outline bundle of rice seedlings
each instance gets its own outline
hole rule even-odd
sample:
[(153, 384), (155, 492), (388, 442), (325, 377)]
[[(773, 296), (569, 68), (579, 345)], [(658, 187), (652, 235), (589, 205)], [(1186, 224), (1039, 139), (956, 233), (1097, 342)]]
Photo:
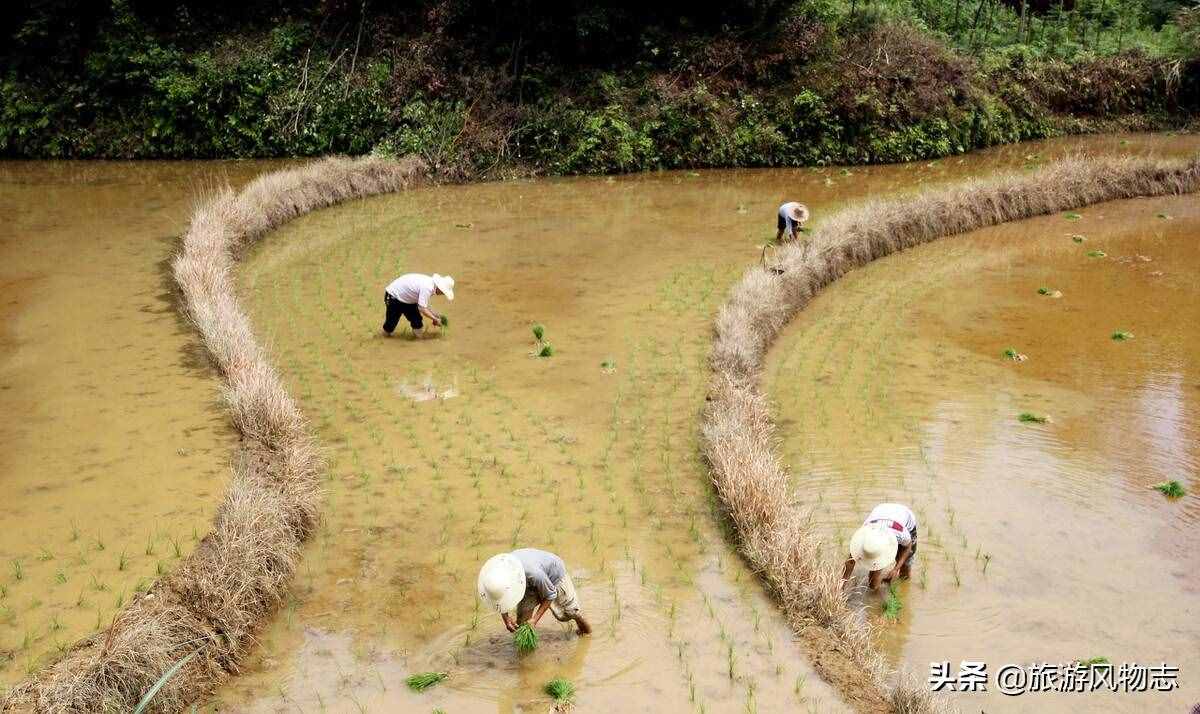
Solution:
[(1076, 660), (1076, 663), (1086, 668), (1089, 668), (1097, 665), (1106, 664), (1111, 664), (1110, 660), (1107, 657), (1101, 656)]
[(615, 361), (611, 359), (605, 359), (601, 364), (601, 369), (607, 373), (615, 372), (616, 366)]
[(428, 672), (411, 675), (406, 680), (407, 686), (414, 691), (421, 692), (447, 679), (449, 675), (445, 672)]
[(554, 352), (554, 347), (548, 342), (544, 342), (537, 351), (537, 356), (542, 357), (548, 357), (553, 356)]
[(1175, 480), (1165, 482), (1161, 482), (1151, 487), (1167, 497), (1172, 499), (1179, 498), (1186, 495), (1186, 490), (1179, 481)]
[(1116, 331), (1111, 335), (1111, 339), (1115, 341), (1126, 341), (1134, 338), (1133, 333), (1125, 331)]
[(1156, 214), (1156, 217), (1166, 220), (1172, 220), (1173, 218), (1171, 215), (1164, 213), (1161, 212)]
[(440, 323), (442, 328), (448, 328), (448, 317), (445, 313), (441, 313), (439, 316)]
[(1006, 348), (1003, 353), (1003, 356), (1007, 359), (1018, 362), (1022, 362), (1026, 360), (1027, 356), (1018, 352), (1013, 348)]
[(557, 701), (567, 701), (573, 698), (575, 694), (575, 688), (572, 682), (562, 677), (556, 677), (545, 685), (544, 691)]
[(1082, 215), (1076, 212), (1065, 212), (1065, 218), (1073, 221), (1081, 219)]
[(1087, 253), (1087, 256), (1093, 258), (1103, 258), (1107, 255), (1104, 251), (1100, 250), (1092, 250)]
[(514, 643), (519, 653), (528, 653), (534, 651), (538, 645), (538, 636), (535, 630), (527, 622), (518, 627), (514, 634)]
[(531, 329), (534, 336), (539, 342), (544, 338), (545, 328), (542, 324), (534, 324)]
[(903, 604), (893, 584), (889, 584), (888, 588), (888, 592), (882, 604), (882, 608), (883, 614), (886, 619), (894, 621), (898, 619), (901, 611), (903, 608)]
[(1050, 420), (1048, 416), (1040, 415), (1029, 412), (1022, 412), (1019, 416), (1019, 421), (1026, 423), (1046, 423)]

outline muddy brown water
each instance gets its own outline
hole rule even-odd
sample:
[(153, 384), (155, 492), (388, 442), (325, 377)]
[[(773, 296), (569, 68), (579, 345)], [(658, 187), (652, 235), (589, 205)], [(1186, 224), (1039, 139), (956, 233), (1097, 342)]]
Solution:
[[(871, 168), (689, 172), (435, 188), (358, 202), (306, 216), (269, 237), (241, 266), (241, 295), (262, 339), (317, 430), (329, 462), (324, 523), (306, 552), (291, 598), (263, 634), (250, 666), (203, 707), (207, 711), (545, 711), (544, 683), (556, 675), (573, 680), (582, 711), (839, 711), (840, 699), (815, 676), (768, 596), (731, 548), (697, 456), (694, 425), (704, 394), (710, 318), (731, 284), (774, 232), (774, 208), (787, 197), (805, 199), (819, 216), (846, 202), (1037, 163), (1074, 150), (1181, 155), (1200, 149), (1195, 137), (1127, 136), (1041, 142), (937, 162)], [(180, 232), (197, 175), (242, 171), (246, 165), (189, 164), (152, 179), (112, 173), (110, 186), (61, 186), (60, 167), (26, 163), (0, 190), (27, 217), (0, 230), (6, 324), (26, 325), (0, 342), (1, 486), (5, 511), (0, 556), (22, 562), (23, 579), (5, 573), (0, 664), (5, 683), (110, 617), (118, 595), (171, 564), (172, 537), (187, 547), (194, 529), (202, 535), (224, 482), (232, 440), (216, 399), (216, 379), (193, 360), (195, 340), (168, 312), (138, 329), (122, 325), (138, 291), (163, 290), (161, 266), (173, 243), (150, 241)], [(1002, 590), (970, 589), (969, 558), (958, 557), (962, 596), (947, 589), (937, 546), (922, 543), (928, 595), (906, 595), (905, 616), (880, 636), (892, 655), (924, 675), (938, 646), (1010, 626), (997, 612), (1026, 591), (1046, 602), (1086, 598), (1071, 565), (1056, 582), (1043, 566), (1011, 567), (1022, 542), (967, 530), (992, 557), (984, 583), (1014, 577)], [(817, 520), (835, 543), (875, 496), (850, 452), (879, 468), (915, 442), (910, 423), (935, 422), (912, 398), (912, 420), (860, 427), (865, 398), (814, 424), (786, 411), (787, 394), (824, 374), (792, 381), (773, 366), (771, 382), (800, 499), (818, 499)], [(476, 609), (473, 582), (483, 559), (516, 544), (546, 547), (567, 559), (596, 632), (583, 639), (550, 622), (537, 653), (518, 658), (497, 617)], [(443, 336), (423, 341), (378, 336), (384, 284), (408, 270), (451, 273), (459, 280), (458, 298), (433, 306), (452, 318)], [(1176, 543), (1196, 503), (1151, 501), (1141, 484), (1090, 498), (1120, 504), (1139, 527)], [(961, 537), (928, 512), (948, 507), (977, 518), (992, 494), (979, 488), (932, 492), (921, 483), (905, 490), (942, 542)], [(89, 269), (126, 240), (105, 270), (125, 278), (76, 308), (80, 326), (110, 326), (58, 333), (51, 326), (86, 293), (65, 259)], [(137, 451), (113, 454), (96, 491), (74, 477), (90, 448), (128, 448), (108, 427), (133, 428), (126, 419), (145, 424)], [(1146, 593), (1122, 579), (1092, 579), (1115, 593), (1194, 611), (1197, 596), (1181, 583)], [(70, 389), (50, 363), (73, 340), (74, 372), (95, 372), (108, 392)], [(69, 560), (104, 568), (105, 591), (93, 588), (80, 564), (86, 607), (77, 606), (76, 572), (55, 588), (56, 566)], [(1138, 628), (1104, 626), (1110, 650), (1068, 653), (1121, 659)], [(77, 413), (72, 425), (42, 427), (7, 406), (40, 403), (50, 420)], [(449, 671), (448, 681), (420, 695), (403, 686), (408, 673)], [(62, 220), (59, 255), (39, 258), (32, 238)], [(1036, 440), (1070, 424), (1065, 408), (1038, 403), (1055, 421), (1020, 433)], [(1004, 453), (998, 434), (964, 407), (956, 417)], [(772, 354), (778, 365), (811, 358), (789, 336)], [(1156, 344), (1140, 322), (1129, 322), (1135, 340), (1103, 347), (1149, 350)], [(535, 358), (531, 324), (544, 324), (555, 356)], [(1013, 367), (1029, 378), (1046, 367), (1026, 341), (1015, 342), (1031, 359)], [(955, 295), (962, 311), (989, 309), (969, 284)], [(1067, 272), (1053, 281), (1063, 310), (1077, 291)], [(1146, 228), (1186, 229), (1189, 211), (1172, 206), (1173, 219)], [(1112, 435), (1073, 447), (1101, 459)], [(138, 208), (148, 231), (121, 217), (120, 200)], [(18, 286), (37, 274), (56, 280), (41, 293)], [(1114, 249), (1104, 266), (1140, 270)], [(62, 483), (39, 501), (29, 484)], [(864, 342), (851, 369), (862, 369), (873, 353)], [(951, 457), (920, 441), (931, 464)], [(883, 287), (923, 277), (886, 273)], [(54, 217), (62, 205), (80, 206), (72, 221)], [(964, 256), (947, 276), (969, 281)], [(1069, 231), (1096, 230), (1088, 211)], [(1035, 634), (1052, 610), (1020, 626)], [(823, 297), (832, 321), (850, 315)], [(70, 406), (48, 399), (61, 389), (77, 400)], [(835, 354), (818, 363), (838, 379)], [(72, 543), (72, 519), (88, 542)], [(127, 386), (163, 380), (159, 391)], [(1120, 381), (1094, 383), (1124, 395)], [(1180, 420), (1194, 420), (1194, 407), (1182, 405)], [(1005, 245), (990, 260), (1014, 259)], [(934, 365), (914, 346), (913, 362)], [(96, 419), (103, 407), (123, 418)], [(811, 466), (821, 488), (806, 483)], [(78, 242), (79, 232), (106, 240)]]

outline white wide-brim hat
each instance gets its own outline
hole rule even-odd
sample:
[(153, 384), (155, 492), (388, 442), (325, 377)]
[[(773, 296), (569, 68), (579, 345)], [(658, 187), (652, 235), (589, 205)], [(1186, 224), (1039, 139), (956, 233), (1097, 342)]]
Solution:
[(790, 215), (793, 220), (797, 222), (803, 222), (808, 220), (809, 216), (809, 209), (803, 204), (795, 204), (790, 209)]
[(492, 556), (482, 567), (478, 577), (477, 586), (479, 597), (487, 607), (501, 614), (514, 611), (524, 596), (526, 587), (526, 578), (523, 566), (518, 558), (509, 552)]
[(850, 553), (852, 558), (867, 565), (870, 571), (881, 570), (894, 564), (898, 548), (897, 538), (887, 528), (880, 524), (868, 524), (859, 528), (853, 535), (850, 542)]
[(455, 282), (452, 277), (441, 275), (434, 273), (432, 279), (439, 291), (445, 295), (447, 299), (452, 301), (454, 298), (454, 286)]

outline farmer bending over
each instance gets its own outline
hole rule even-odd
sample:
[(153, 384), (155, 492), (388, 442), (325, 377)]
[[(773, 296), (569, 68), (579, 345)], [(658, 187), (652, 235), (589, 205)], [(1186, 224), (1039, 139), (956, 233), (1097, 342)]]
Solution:
[(563, 560), (555, 554), (537, 549), (526, 548), (493, 556), (482, 566), (477, 583), (479, 597), (490, 608), (500, 613), (506, 628), (512, 633), (522, 624), (527, 622), (534, 628), (548, 609), (561, 622), (574, 621), (580, 634), (590, 634), (591, 628), (581, 613), (576, 590)]
[(386, 336), (391, 336), (402, 315), (407, 318), (415, 334), (421, 337), (424, 333), (423, 317), (427, 319), (435, 326), (441, 326), (441, 319), (429, 309), (429, 299), (435, 295), (445, 295), (451, 302), (454, 298), (454, 279), (448, 276), (411, 273), (400, 276), (385, 288), (385, 304), (386, 314), (383, 329)]
[(850, 542), (850, 556), (845, 563), (843, 571), (843, 580), (849, 580), (858, 560), (866, 563), (870, 572), (868, 582), (870, 590), (877, 589), (881, 581), (890, 582), (898, 577), (909, 578), (917, 549), (917, 519), (906, 505), (886, 503), (876, 506), (870, 513), (862, 526), (853, 535)]
[(779, 242), (786, 232), (789, 240), (794, 240), (798, 230), (802, 230), (802, 224), (809, 219), (809, 210), (805, 205), (797, 202), (788, 202), (779, 206), (778, 214), (776, 242)]

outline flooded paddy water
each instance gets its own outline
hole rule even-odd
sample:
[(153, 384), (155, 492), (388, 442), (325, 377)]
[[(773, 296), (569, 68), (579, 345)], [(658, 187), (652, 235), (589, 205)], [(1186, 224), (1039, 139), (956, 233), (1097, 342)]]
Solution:
[[(1129, 136), (1043, 142), (921, 164), (843, 169), (689, 172), (431, 188), (349, 204), (303, 217), (267, 238), (240, 267), (242, 300), (277, 366), (313, 424), (329, 463), (323, 524), (307, 548), (289, 602), (264, 631), (249, 668), (202, 708), (206, 711), (545, 711), (550, 701), (540, 688), (555, 675), (574, 681), (581, 711), (840, 711), (844, 706), (813, 672), (768, 595), (731, 549), (696, 450), (696, 418), (704, 399), (711, 316), (732, 283), (774, 233), (774, 209), (786, 198), (805, 200), (819, 217), (847, 202), (1044, 161), (1073, 150), (1181, 155), (1200, 149), (1194, 137)], [(991, 654), (1149, 660), (1153, 633), (1194, 652), (1196, 591), (1183, 574), (1196, 499), (1169, 503), (1144, 486), (1162, 478), (1146, 464), (1195, 465), (1195, 387), (1184, 335), (1189, 255), (1174, 235), (1196, 228), (1188, 198), (1088, 209), (1061, 231), (1090, 238), (1023, 257), (1011, 237), (1067, 221), (1055, 216), (936, 243), (856, 272), (818, 298), (775, 349), (769, 381), (800, 500), (817, 504), (816, 520), (836, 544), (875, 501), (899, 492), (922, 516), (922, 574), (904, 586), (905, 615), (881, 634), (893, 655), (923, 675), (929, 661)], [(204, 531), (224, 482), (231, 442), (211, 378), (196, 376), (187, 327), (165, 313), (143, 330), (112, 328), (122, 341), (78, 329), (74, 371), (136, 364), (110, 381), (123, 387), (78, 402), (91, 425), (54, 433), (5, 408), (0, 435), (25, 429), (26, 439), (0, 452), (0, 493), (5, 506), (39, 482), (61, 483), (54, 497), (6, 511), (0, 553), (39, 578), (6, 576), (0, 642), (3, 682), (14, 682), (36, 658), (106, 622), (121, 588), (153, 576), (163, 549)], [(475, 575), (487, 556), (520, 545), (548, 548), (566, 559), (596, 633), (582, 639), (546, 618), (538, 651), (518, 658), (497, 617), (476, 609)], [(451, 326), (432, 340), (381, 337), (383, 286), (405, 271), (448, 273), (458, 280), (456, 301), (433, 300)], [(145, 429), (139, 450), (106, 469), (103, 510), (95, 510), (76, 474), (85, 463), (88, 430), (111, 424), (94, 416), (100, 408), (166, 425), (177, 410), (208, 431), (182, 437), (171, 428)], [(48, 357), (66, 352), (51, 329), (0, 344), (1, 401), (19, 389), (32, 404), (63, 379)], [(174, 245), (130, 235), (126, 223), (94, 206), (97, 235), (144, 241), (145, 253), (121, 252), (118, 266), (165, 293), (158, 266)], [(56, 563), (72, 558), (98, 564), (113, 553), (111, 585), (76, 608), (78, 592), (53, 587)], [(50, 289), (43, 307), (25, 298), (6, 308), (8, 324), (68, 314), (74, 301)], [(84, 525), (109, 524), (104, 551), (76, 553), (68, 513), (57, 522), (45, 514), (70, 507)], [(24, 262), (36, 228), (55, 214), (45, 205), (8, 233), (0, 249)], [(1110, 614), (1121, 597), (1180, 614), (1151, 628)], [(166, 237), (183, 228), (187, 187), (167, 185), (173, 197), (149, 222)], [(1030, 276), (1034, 301), (982, 280), (1041, 268)], [(134, 383), (163, 379), (169, 399), (159, 412), (138, 400)], [(1101, 540), (1075, 528), (1092, 507), (1122, 533)], [(420, 695), (403, 686), (408, 673), (449, 671), (450, 679)], [(1152, 304), (1122, 286), (1127, 277), (1179, 294)], [(82, 306), (127, 320), (132, 302), (118, 294)], [(1067, 533), (1017, 538), (1035, 512)], [(1042, 552), (1075, 538), (1083, 554), (1057, 566)], [(980, 523), (1003, 495), (1012, 527)], [(83, 242), (72, 259), (95, 266), (106, 246)], [(1083, 324), (1095, 318), (1101, 344), (1080, 355)], [(555, 355), (535, 357), (534, 323), (542, 324)], [(7, 371), (30, 342), (43, 352), (21, 372)], [(1032, 507), (1006, 487), (1008, 474), (1040, 497)], [(1022, 364), (1001, 364), (993, 356), (1011, 345), (1030, 356)], [(984, 387), (1007, 394), (1011, 407), (985, 409)], [(1049, 425), (1015, 423), (1025, 410), (1051, 413)], [(981, 473), (959, 465), (981, 463), (967, 436), (993, 457)], [(1094, 248), (1109, 254), (1077, 268), (1066, 262)], [(1005, 324), (1004, 344), (993, 350), (988, 319)], [(1043, 283), (1063, 292), (1059, 300), (1036, 295)], [(1144, 593), (1134, 580), (1154, 573), (1157, 583)], [(128, 201), (145, 203), (145, 187), (129, 189)], [(1118, 328), (1135, 333), (1131, 342), (1109, 340)], [(1060, 627), (1081, 639), (1069, 653)], [(144, 505), (153, 495), (180, 513)], [(931, 465), (914, 472), (913, 448)], [(28, 182), (51, 182), (30, 164)], [(167, 378), (140, 363), (152, 355)], [(883, 368), (893, 358), (919, 368)], [(97, 615), (99, 594), (115, 600)], [(44, 562), (38, 549), (59, 542)], [(125, 442), (102, 434), (106, 449)]]
[(0, 162), (0, 427), (0, 684), (8, 686), (78, 639), (108, 624), (121, 604), (191, 550), (196, 538), (205, 534), (226, 481), (233, 436), (205, 355), (178, 311), (167, 265), (199, 191), (218, 179), (242, 183), (279, 162), (164, 162), (158, 163)]

